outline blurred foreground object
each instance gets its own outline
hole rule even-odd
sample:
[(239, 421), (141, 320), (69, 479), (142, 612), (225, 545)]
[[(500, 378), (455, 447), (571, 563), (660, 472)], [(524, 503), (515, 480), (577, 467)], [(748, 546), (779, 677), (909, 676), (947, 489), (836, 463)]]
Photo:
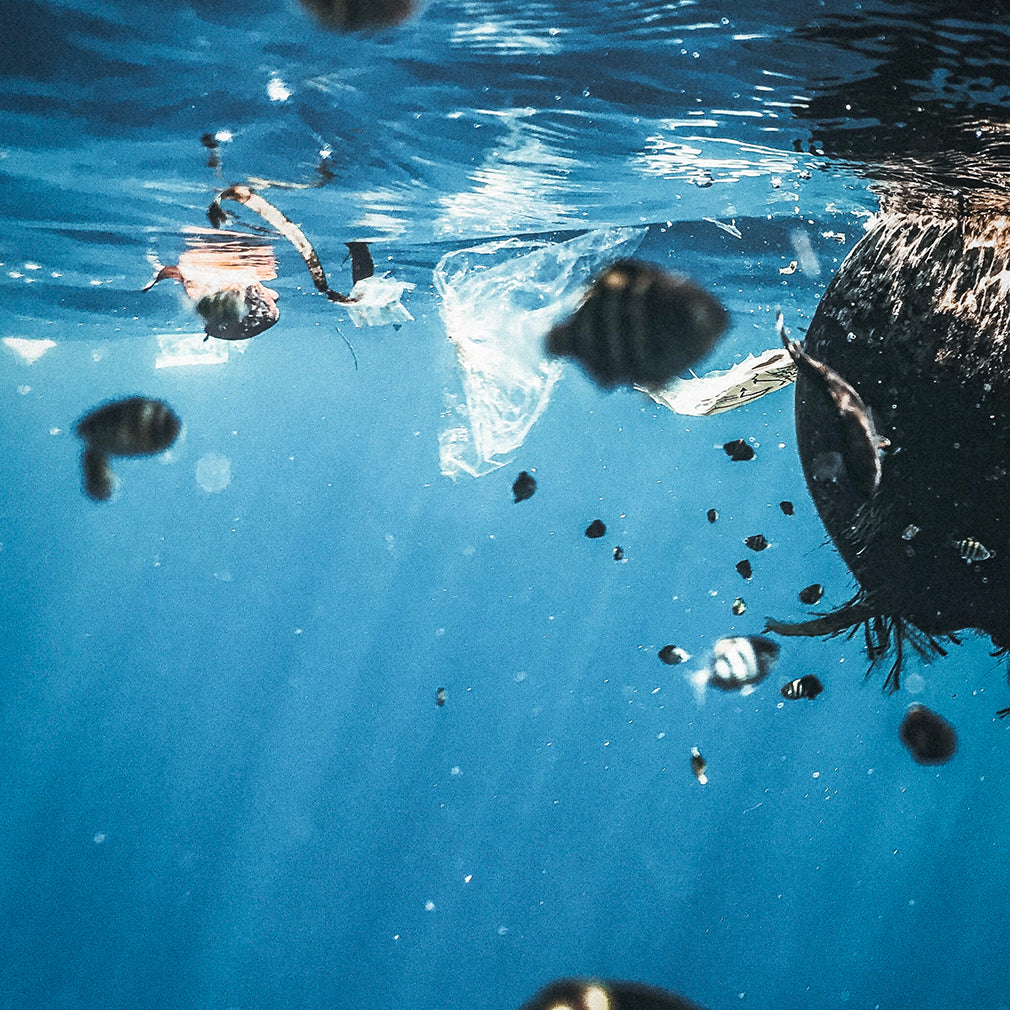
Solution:
[(703, 1010), (700, 1006), (680, 996), (662, 989), (633, 982), (591, 980), (587, 979), (563, 979), (551, 983), (535, 995), (521, 1010)]
[(400, 24), (412, 15), (418, 6), (415, 0), (300, 0), (302, 6), (312, 13), (323, 27), (341, 31), (357, 31), (390, 27)]
[(85, 415), (76, 425), (75, 432), (86, 444), (82, 460), (84, 489), (89, 498), (98, 501), (105, 501), (112, 497), (118, 483), (108, 461), (108, 456), (137, 457), (161, 453), (174, 443), (181, 429), (181, 421), (166, 402), (140, 397), (131, 397), (102, 405)]
[(580, 306), (569, 319), (553, 328), (547, 335), (546, 348), (551, 355), (574, 358), (601, 387), (608, 388), (623, 384), (637, 385), (650, 391), (660, 389), (707, 354), (729, 326), (729, 316), (716, 298), (687, 278), (635, 259), (621, 259), (608, 266), (594, 279)]
[(543, 334), (576, 305), (593, 273), (618, 256), (632, 254), (645, 236), (645, 228), (612, 228), (589, 231), (560, 243), (539, 239), (508, 238), (446, 253), (434, 268), (435, 287), (441, 299), (439, 309), (448, 336), (455, 346), (466, 404), (453, 409), (464, 424), (452, 424), (440, 434), (441, 473), (454, 478), (463, 472), (479, 477), (507, 463), (547, 405), (554, 386), (562, 372), (562, 362), (544, 358)]
[(922, 765), (934, 765), (943, 764), (950, 760), (957, 751), (957, 735), (952, 725), (936, 713), (920, 704), (914, 703), (909, 705), (899, 730), (900, 739), (916, 762)]

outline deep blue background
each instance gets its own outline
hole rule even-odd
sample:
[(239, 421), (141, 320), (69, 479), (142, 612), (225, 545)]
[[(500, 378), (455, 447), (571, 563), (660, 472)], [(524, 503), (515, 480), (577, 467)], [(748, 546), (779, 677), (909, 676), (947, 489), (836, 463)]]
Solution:
[[(402, 28), (363, 38), (325, 34), (294, 4), (20, 3), (5, 13), (0, 161), (0, 335), (57, 341), (34, 365), (0, 348), (2, 675), (0, 679), (0, 1007), (366, 1007), (512, 1010), (557, 974), (596, 974), (665, 984), (710, 1007), (1006, 1005), (1007, 727), (993, 713), (1008, 702), (1004, 664), (975, 639), (905, 682), (958, 726), (961, 751), (939, 770), (914, 766), (896, 737), (909, 692), (885, 697), (856, 640), (786, 640), (776, 672), (751, 697), (713, 696), (699, 709), (683, 676), (655, 655), (669, 641), (702, 658), (716, 637), (760, 632), (765, 615), (799, 618), (798, 589), (816, 580), (828, 587), (822, 609), (844, 603), (854, 588), (811, 507), (797, 460), (789, 390), (716, 418), (679, 417), (631, 390), (603, 394), (571, 367), (511, 464), (478, 479), (441, 476), (437, 441), (461, 384), (430, 273), (443, 252), (491, 237), (650, 224), (639, 255), (699, 277), (733, 312), (731, 333), (698, 371), (720, 368), (773, 345), (778, 304), (798, 334), (876, 202), (858, 165), (820, 154), (801, 107), (814, 86), (843, 82), (872, 63), (791, 32), (830, 11), (822, 5), (442, 1)], [(282, 322), (221, 365), (154, 369), (158, 334), (200, 330), (190, 306), (166, 283), (143, 295), (151, 254), (173, 263), (218, 188), (253, 177), (311, 183), (323, 148), (336, 177), (324, 187), (264, 191), (309, 233), (332, 275), (342, 280), (343, 241), (369, 238), (379, 267), (417, 285), (407, 299), (414, 323), (355, 331), (342, 309), (315, 295), (295, 251), (279, 241)], [(165, 460), (121, 461), (121, 497), (101, 506), (82, 497), (74, 419), (103, 399), (133, 393), (166, 398), (184, 419), (186, 433)], [(196, 461), (211, 451), (231, 459), (231, 484), (210, 495), (195, 480)], [(815, 703), (782, 703), (778, 686), (811, 671), (827, 685)], [(783, 275), (798, 230), (811, 239), (821, 270)], [(733, 569), (758, 531), (771, 541), (748, 584)], [(228, 129), (221, 175), (208, 168), (200, 134)], [(737, 436), (755, 440), (756, 459), (733, 464), (718, 447)], [(534, 498), (514, 505), (510, 485), (524, 467), (539, 480)], [(692, 745), (708, 758), (710, 783), (701, 788), (688, 768)], [(595, 516), (609, 527), (602, 541), (582, 536)], [(271, 78), (291, 90), (287, 101), (270, 101)], [(738, 239), (703, 218), (737, 222)], [(334, 332), (354, 342), (359, 368)]]

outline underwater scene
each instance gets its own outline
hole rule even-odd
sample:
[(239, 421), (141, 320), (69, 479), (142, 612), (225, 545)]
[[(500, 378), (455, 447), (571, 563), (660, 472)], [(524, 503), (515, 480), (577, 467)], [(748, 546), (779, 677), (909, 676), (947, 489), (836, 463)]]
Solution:
[(610, 0), (196, 0), (168, 6), (122, 0), (25, 0), (5, 8), (0, 46), (0, 424), (3, 434), (0, 732), (0, 1009), (169, 1007), (184, 1010), (357, 1007), (409, 1010), (725, 1010), (730, 1007), (1010, 1007), (1003, 900), (1010, 883), (1010, 197), (1010, 7), (921, 0)]

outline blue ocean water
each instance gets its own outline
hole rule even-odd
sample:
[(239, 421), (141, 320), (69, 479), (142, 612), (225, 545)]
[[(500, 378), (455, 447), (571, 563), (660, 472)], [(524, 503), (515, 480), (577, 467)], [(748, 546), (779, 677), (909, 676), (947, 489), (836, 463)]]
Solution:
[[(799, 588), (822, 581), (825, 610), (850, 599), (856, 587), (818, 520), (800, 470), (789, 388), (717, 416), (680, 416), (632, 389), (603, 393), (572, 365), (550, 378), (505, 324), (566, 297), (607, 234), (638, 243), (636, 255), (693, 276), (724, 301), (734, 323), (697, 373), (723, 369), (777, 344), (775, 309), (800, 336), (829, 280), (877, 207), (876, 180), (915, 178), (949, 111), (989, 115), (1007, 88), (1005, 21), (979, 26), (931, 4), (433, 0), (404, 25), (364, 35), (325, 31), (296, 2), (25, 2), (4, 12), (0, 99), (2, 511), (4, 677), (0, 683), (0, 1007), (362, 1007), (512, 1010), (561, 974), (636, 979), (676, 990), (709, 1007), (1004, 1007), (1009, 976), (1003, 951), (1008, 775), (1005, 663), (974, 637), (884, 695), (882, 669), (868, 676), (862, 638), (786, 639), (774, 675), (753, 693), (696, 699), (684, 676), (722, 635), (760, 633), (766, 616), (800, 619)], [(336, 288), (351, 286), (344, 242), (369, 241), (377, 270), (402, 283), (407, 320), (356, 328), (347, 310), (320, 297), (294, 248), (274, 234), (281, 321), (246, 343), (202, 342), (201, 319), (172, 280), (145, 291), (157, 265), (179, 262), (215, 194), (232, 183), (252, 185), (305, 231)], [(76, 419), (103, 400), (134, 394), (166, 399), (184, 420), (184, 434), (163, 458), (116, 461), (121, 488), (109, 504), (82, 495)], [(519, 436), (470, 473), (446, 463), (446, 432), (467, 430), (493, 392), (466, 370), (478, 359), (505, 383), (532, 372), (540, 409)], [(522, 286), (499, 304), (492, 284), (450, 318), (435, 273), (444, 256), (507, 239), (521, 279), (538, 253), (547, 287)], [(918, 767), (898, 741), (898, 725), (910, 700), (933, 706), (957, 726), (961, 747), (949, 765)], [(812, 671), (826, 684), (816, 702), (783, 703), (777, 687)], [(514, 504), (510, 485), (524, 468), (538, 480), (534, 497)], [(757, 449), (752, 462), (731, 462), (720, 446), (741, 437)], [(941, 168), (969, 186), (975, 163), (969, 150)], [(671, 642), (693, 655), (684, 667), (664, 666), (656, 653)], [(710, 783), (701, 787), (689, 770), (693, 745), (707, 757)], [(569, 241), (583, 242), (570, 278), (562, 269)], [(754, 555), (741, 542), (759, 532), (772, 546)], [(597, 516), (608, 526), (600, 541), (582, 535)], [(745, 582), (733, 566), (747, 556), (755, 575)], [(929, 122), (908, 125), (908, 100)]]

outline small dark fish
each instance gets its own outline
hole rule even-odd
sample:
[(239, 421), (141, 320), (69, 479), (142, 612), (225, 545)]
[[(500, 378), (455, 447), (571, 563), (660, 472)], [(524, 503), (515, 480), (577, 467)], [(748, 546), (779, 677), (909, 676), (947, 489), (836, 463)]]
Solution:
[(713, 524), (719, 519), (719, 514), (717, 510), (711, 507), (706, 514), (708, 522)]
[(923, 765), (934, 765), (946, 763), (955, 754), (957, 747), (957, 735), (952, 725), (939, 715), (919, 703), (914, 703), (908, 707), (900, 728), (900, 739), (916, 762)]
[(703, 1010), (700, 1006), (678, 995), (665, 990), (632, 982), (584, 979), (561, 979), (553, 982), (538, 992), (521, 1010)]
[(823, 684), (816, 675), (805, 675), (788, 683), (781, 688), (780, 692), (783, 697), (789, 700), (795, 700), (804, 698), (813, 699), (823, 692)]
[(809, 356), (796, 341), (788, 339), (781, 311), (777, 317), (777, 324), (782, 341), (798, 368), (819, 383), (834, 405), (843, 436), (843, 460), (846, 472), (865, 498), (871, 498), (879, 486), (882, 475), (881, 450), (890, 444), (889, 440), (878, 434), (868, 410), (858, 393), (845, 379), (827, 365)]
[(743, 615), (746, 611), (746, 604), (742, 597), (736, 597), (731, 606), (732, 612), (734, 615), (739, 616)]
[(708, 783), (707, 770), (707, 763), (705, 759), (701, 754), (697, 746), (693, 746), (691, 750), (691, 755), (690, 762), (692, 771), (700, 784), (704, 785)]
[(755, 455), (755, 451), (753, 447), (743, 439), (738, 439), (725, 443), (722, 448), (732, 461), (747, 461), (753, 459)]
[(592, 521), (587, 527), (585, 531), (585, 537), (592, 539), (597, 539), (603, 537), (606, 532), (606, 525), (598, 518)]
[(691, 658), (689, 653), (685, 650), (672, 644), (668, 644), (661, 648), (658, 653), (659, 660), (668, 665), (677, 665), (686, 661)]
[(441, 707), (444, 706), (446, 701), (447, 695), (446, 689), (443, 687), (439, 687), (436, 692), (435, 698), (437, 707)]
[(746, 537), (743, 541), (747, 547), (756, 552), (764, 551), (770, 545), (765, 536), (758, 534)]
[(108, 457), (99, 450), (88, 445), (84, 450), (82, 459), (83, 483), (85, 494), (94, 501), (109, 501), (116, 489), (118, 482), (109, 464)]
[(763, 636), (740, 636), (719, 639), (712, 648), (709, 665), (692, 674), (688, 678), (694, 688), (699, 701), (703, 699), (705, 687), (710, 685), (724, 691), (738, 691), (745, 696), (751, 693), (757, 684), (767, 676), (778, 657), (780, 649), (777, 643)]
[(749, 560), (743, 559), (736, 564), (736, 570), (744, 579), (749, 580), (752, 578), (753, 574), (752, 566)]
[(527, 471), (522, 471), (513, 483), (512, 488), (515, 503), (519, 503), (532, 497), (536, 489), (536, 481)]
[(280, 314), (276, 301), (278, 293), (257, 282), (241, 287), (230, 287), (202, 297), (195, 305), (195, 310), (204, 319), (204, 327), (207, 337), (234, 341), (248, 339), (261, 333), (273, 326), (279, 320)]
[(784, 500), (779, 503), (779, 506), (783, 514), (787, 516), (792, 516), (794, 513), (794, 506), (792, 502), (788, 500)]
[(817, 583), (807, 586), (798, 592), (798, 597), (801, 603), (810, 606), (817, 604), (822, 599), (824, 592), (823, 584)]
[(352, 284), (356, 284), (359, 280), (366, 279), (374, 275), (374, 265), (369, 248), (368, 243), (359, 241), (345, 243), (351, 259), (352, 271)]
[(607, 389), (625, 383), (656, 391), (707, 354), (726, 330), (729, 316), (716, 298), (690, 280), (636, 259), (619, 259), (595, 277), (580, 306), (570, 318), (550, 330), (545, 341), (549, 354), (574, 358), (599, 385)]
[(988, 549), (980, 542), (971, 538), (967, 538), (953, 543), (954, 548), (958, 551), (959, 557), (968, 564), (989, 560), (995, 556), (995, 552)]
[(616, 562), (626, 561), (626, 557), (622, 547), (616, 545), (613, 550), (613, 557)]
[(109, 455), (122, 456), (141, 456), (157, 454), (168, 448), (178, 436), (181, 426), (179, 418), (165, 402), (141, 397), (131, 397), (103, 405), (90, 412), (76, 424), (76, 433), (89, 447)]
[(301, 0), (303, 6), (313, 14), (321, 26), (328, 29), (343, 31), (364, 31), (396, 26), (412, 15), (417, 5), (415, 0)]

